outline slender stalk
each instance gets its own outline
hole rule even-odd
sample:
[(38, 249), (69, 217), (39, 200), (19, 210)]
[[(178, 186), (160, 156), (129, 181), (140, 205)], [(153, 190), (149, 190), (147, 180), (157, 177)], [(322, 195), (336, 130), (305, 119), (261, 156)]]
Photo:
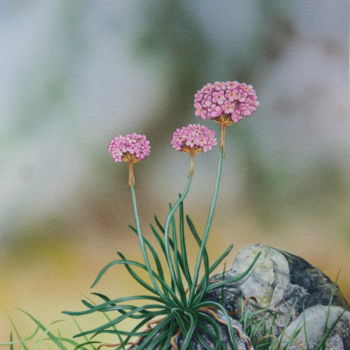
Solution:
[[(178, 241), (176, 229), (175, 217), (173, 214), (171, 222), (171, 228), (173, 239), (172, 237), (173, 243), (174, 258), (175, 274), (177, 279), (176, 282), (177, 286), (182, 302), (183, 305), (187, 304), (186, 303), (186, 295), (185, 288), (182, 281), (182, 278), (180, 270), (178, 245)], [(169, 204), (170, 211), (172, 209), (171, 204)]]
[(220, 134), (220, 149), (224, 151), (225, 145), (225, 137), (227, 125), (226, 125), (223, 123), (221, 123), (220, 126), (221, 127)]
[(134, 163), (131, 161), (129, 161), (128, 164), (129, 173), (128, 184), (130, 186), (135, 186), (135, 181), (133, 165)]
[(190, 165), (189, 176), (193, 175), (194, 171), (195, 167), (194, 169), (194, 158), (195, 154), (196, 153), (192, 152), (190, 154)]
[(148, 254), (146, 249), (144, 240), (143, 235), (141, 229), (140, 221), (138, 211), (136, 198), (135, 187), (133, 184), (129, 184), (131, 193), (133, 209), (134, 213), (136, 227), (138, 235), (140, 245), (143, 256), (147, 269), (149, 275), (154, 286), (154, 287), (160, 296), (162, 296), (162, 293), (157, 283), (155, 278), (149, 261)]
[(183, 272), (187, 281), (189, 287), (190, 286), (192, 285), (192, 281), (191, 274), (190, 274), (188, 261), (187, 254), (186, 242), (185, 237), (184, 216), (184, 208), (183, 201), (180, 205), (179, 212), (179, 226), (180, 236), (181, 254), (183, 262)]
[(196, 288), (199, 276), (200, 269), (204, 251), (208, 238), (212, 223), (217, 201), (220, 184), (222, 171), (222, 164), (224, 156), (224, 144), (226, 127), (221, 123), (221, 135), (219, 156), (217, 169), (216, 178), (212, 200), (209, 213), (200, 248), (197, 258), (195, 268), (192, 286), (191, 286), (189, 298), (189, 303), (191, 304), (195, 295)]
[[(193, 171), (191, 171), (193, 164), (193, 158), (191, 155), (191, 165), (190, 170), (186, 184), (183, 192), (177, 201), (174, 205), (170, 210), (167, 216), (165, 224), (164, 233), (165, 248), (167, 261), (172, 281), (176, 282), (177, 281), (174, 263), (171, 256), (169, 240), (169, 232), (171, 221), (175, 212), (182, 202), (183, 202), (187, 195), (192, 181), (193, 175)], [(178, 252), (174, 252), (175, 255)], [(178, 287), (180, 286), (176, 285), (177, 289)], [(181, 278), (181, 276), (178, 277)]]

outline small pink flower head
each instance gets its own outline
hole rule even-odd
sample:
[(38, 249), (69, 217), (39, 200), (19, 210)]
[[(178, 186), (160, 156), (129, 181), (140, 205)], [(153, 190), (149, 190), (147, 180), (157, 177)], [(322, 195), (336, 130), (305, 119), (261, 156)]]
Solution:
[(240, 83), (236, 81), (228, 81), (226, 82), (216, 82), (213, 84), (207, 84), (195, 94), (194, 104), (195, 110), (195, 114), (204, 120), (209, 119), (213, 119), (219, 122), (227, 125), (236, 123), (244, 117), (250, 116), (256, 109), (259, 104), (255, 91), (252, 86), (244, 83)]
[(108, 147), (108, 151), (116, 162), (129, 162), (134, 163), (139, 161), (149, 156), (151, 148), (150, 143), (146, 136), (134, 133), (123, 136), (119, 136), (112, 139)]
[(200, 152), (207, 152), (211, 150), (217, 143), (214, 131), (210, 129), (205, 126), (198, 124), (191, 124), (176, 130), (173, 134), (171, 143), (172, 147), (179, 151), (191, 153), (192, 154)]

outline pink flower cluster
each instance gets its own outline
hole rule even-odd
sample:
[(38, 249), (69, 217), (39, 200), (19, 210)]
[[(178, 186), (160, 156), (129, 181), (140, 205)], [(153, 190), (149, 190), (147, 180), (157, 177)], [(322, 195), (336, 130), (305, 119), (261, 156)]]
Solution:
[(130, 162), (136, 162), (145, 158), (149, 156), (151, 148), (150, 143), (146, 136), (134, 133), (123, 136), (119, 136), (112, 139), (108, 147), (108, 151), (116, 162), (123, 162), (121, 161)]
[(188, 152), (193, 152), (195, 153), (203, 151), (206, 152), (211, 150), (217, 143), (215, 135), (215, 132), (203, 125), (197, 124), (189, 124), (189, 125), (176, 130), (173, 134), (171, 143), (172, 147), (179, 151)]
[(244, 83), (240, 83), (236, 81), (228, 81), (226, 82), (215, 82), (214, 84), (210, 83), (207, 84), (195, 94), (194, 106), (195, 108), (195, 114), (204, 120), (219, 118), (223, 116), (231, 119), (233, 123), (236, 123), (244, 117), (250, 116), (256, 109), (259, 104), (257, 100), (256, 93), (252, 86)]

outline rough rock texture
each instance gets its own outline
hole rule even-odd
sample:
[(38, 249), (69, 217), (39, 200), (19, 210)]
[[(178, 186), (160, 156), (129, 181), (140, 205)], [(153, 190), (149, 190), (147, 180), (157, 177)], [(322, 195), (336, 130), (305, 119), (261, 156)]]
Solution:
[[(340, 307), (334, 306), (329, 307), (321, 305), (317, 305), (307, 309), (289, 325), (280, 337), (283, 347), (289, 343), (291, 339), (295, 339), (289, 346), (288, 350), (300, 350), (301, 347), (305, 349), (308, 348), (313, 349), (321, 342), (322, 338), (329, 329), (331, 332), (326, 342), (326, 348), (329, 349), (346, 350), (350, 349), (350, 312)], [(295, 338), (293, 337), (299, 330), (299, 334)]]
[[(302, 349), (315, 350), (321, 341), (325, 333), (325, 326), (331, 327), (341, 314), (341, 318), (332, 331), (326, 345), (326, 349), (339, 350), (350, 350), (350, 311), (349, 306), (339, 290), (338, 286), (320, 271), (301, 258), (287, 252), (259, 244), (255, 244), (247, 247), (238, 252), (231, 269), (212, 277), (211, 282), (236, 277), (246, 271), (259, 252), (261, 254), (252, 271), (244, 278), (234, 283), (213, 290), (205, 296), (206, 299), (218, 302), (225, 305), (233, 319), (233, 324), (239, 329), (238, 350), (252, 349), (239, 321), (242, 316), (258, 311), (254, 316), (256, 321), (263, 321), (272, 331), (274, 338), (278, 337), (284, 345), (289, 344), (288, 350), (298, 350)], [(222, 335), (221, 339), (226, 344), (224, 348), (228, 350), (232, 349), (228, 341), (229, 337), (225, 326), (219, 323)], [(204, 348), (195, 338), (192, 343), (195, 350), (203, 350)], [(303, 327), (296, 340), (289, 342), (297, 328)], [(255, 339), (266, 336), (266, 334), (255, 333)], [(180, 335), (178, 345), (181, 350), (182, 339)], [(305, 338), (305, 328), (308, 338), (307, 345)], [(210, 324), (203, 325), (211, 329)], [(328, 323), (325, 322), (328, 314)]]
[[(246, 270), (260, 251), (261, 254), (252, 271), (248, 276), (239, 281), (228, 286), (223, 290), (213, 290), (207, 298), (219, 301), (223, 292), (225, 297), (225, 306), (239, 317), (242, 299), (248, 301), (247, 308), (251, 311), (258, 309), (268, 309), (274, 313), (263, 313), (258, 317), (265, 317), (267, 322), (273, 323), (274, 335), (278, 336), (284, 328), (307, 308), (317, 305), (333, 305), (348, 309), (348, 304), (341, 294), (337, 285), (333, 282), (319, 270), (311, 265), (303, 259), (287, 252), (261, 245), (257, 244), (246, 247), (238, 252), (231, 269), (225, 272), (224, 278), (228, 279), (237, 276)], [(222, 274), (217, 274), (213, 279), (222, 279)]]

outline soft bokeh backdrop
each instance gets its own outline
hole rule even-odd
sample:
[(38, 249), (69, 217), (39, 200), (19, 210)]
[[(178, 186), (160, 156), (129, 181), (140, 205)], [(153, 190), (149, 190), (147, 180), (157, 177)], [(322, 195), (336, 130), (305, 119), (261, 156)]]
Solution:
[[(335, 279), (340, 269), (339, 282), (345, 294), (350, 298), (350, 195), (350, 127), (348, 97), (348, 3), (344, 0), (219, 0), (215, 1), (181, 0), (116, 1), (66, 0), (2, 0), (0, 4), (0, 141), (0, 282), (0, 342), (8, 339), (9, 323), (6, 311), (14, 318), (26, 336), (34, 326), (16, 311), (15, 307), (25, 308), (47, 324), (62, 317), (61, 310), (80, 308), (79, 299), (89, 293), (89, 286), (101, 267), (113, 258), (117, 249), (134, 258), (140, 257), (136, 238), (126, 227), (132, 220), (125, 166), (114, 164), (105, 149), (112, 136), (133, 131), (147, 134), (152, 142), (152, 156), (136, 167), (141, 213), (145, 228), (155, 212), (164, 219), (168, 201), (173, 201), (184, 184), (188, 163), (187, 157), (171, 149), (169, 143), (173, 129), (196, 120), (193, 109), (193, 95), (204, 83), (225, 80), (237, 80), (252, 84), (256, 89), (261, 105), (255, 115), (242, 121), (229, 131), (221, 195), (209, 245), (210, 255), (215, 256), (232, 242), (238, 248), (257, 242), (281, 248), (302, 256)], [(197, 174), (186, 208), (201, 228), (207, 212), (215, 173), (216, 152), (197, 157)], [(97, 289), (116, 297), (135, 292), (136, 286), (121, 268), (115, 268)], [(75, 332), (68, 321), (61, 326), (69, 335)], [(88, 327), (97, 320), (82, 321)]]

